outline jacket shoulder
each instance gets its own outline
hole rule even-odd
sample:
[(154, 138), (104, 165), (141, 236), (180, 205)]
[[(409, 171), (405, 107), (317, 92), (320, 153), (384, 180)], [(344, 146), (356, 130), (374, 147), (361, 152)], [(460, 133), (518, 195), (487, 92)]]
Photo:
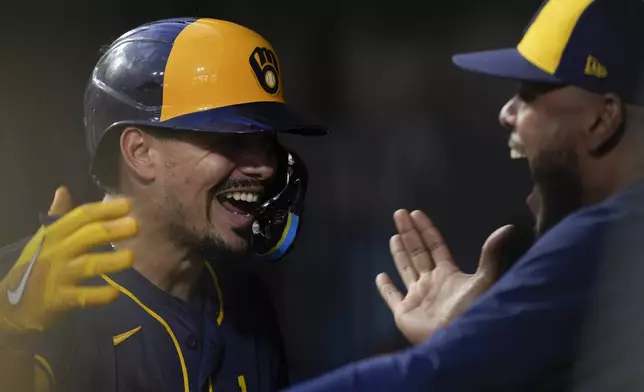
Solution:
[(32, 237), (30, 236), (0, 248), (0, 279), (4, 278), (11, 269), (19, 257), (22, 251)]

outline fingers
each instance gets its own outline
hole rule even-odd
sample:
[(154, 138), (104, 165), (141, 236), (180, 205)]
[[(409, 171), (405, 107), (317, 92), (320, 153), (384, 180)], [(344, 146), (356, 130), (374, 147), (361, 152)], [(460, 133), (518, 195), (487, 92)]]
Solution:
[(386, 273), (380, 273), (376, 278), (376, 285), (381, 296), (385, 302), (392, 312), (394, 312), (394, 309), (401, 303), (404, 298), (403, 294), (397, 288)]
[(137, 234), (139, 226), (138, 221), (131, 217), (126, 217), (106, 222), (97, 222), (86, 225), (61, 241), (56, 250), (63, 258), (68, 259), (78, 256), (96, 247), (107, 245), (112, 242), (114, 242), (132, 237)]
[(68, 282), (76, 282), (76, 281), (105, 274), (109, 274), (121, 271), (126, 269), (132, 267), (134, 260), (134, 255), (131, 250), (125, 249), (112, 252), (94, 253), (88, 253), (70, 262), (66, 270), (64, 279)]
[(73, 202), (69, 191), (66, 186), (62, 186), (57, 188), (55, 193), (54, 198), (49, 210), (49, 215), (63, 215), (67, 213), (72, 210), (73, 206)]
[(68, 213), (47, 228), (47, 236), (49, 241), (57, 242), (70, 235), (82, 227), (91, 223), (95, 222), (120, 218), (125, 216), (131, 212), (131, 202), (123, 197), (105, 202), (99, 202), (87, 204), (78, 207)]
[(394, 235), (390, 240), (390, 251), (397, 270), (403, 282), (407, 288), (413, 283), (417, 281), (419, 276), (412, 264), (408, 253), (401, 239), (400, 235)]
[(412, 220), (410, 214), (405, 210), (399, 210), (394, 213), (394, 221), (398, 232), (411, 261), (418, 274), (429, 271), (434, 267), (434, 263), (428, 249), (424, 243)]
[(86, 308), (106, 305), (117, 299), (120, 294), (119, 290), (111, 286), (106, 285), (104, 286), (98, 286), (70, 287), (62, 289), (57, 293), (52, 306), (53, 310), (60, 311), (78, 308)]
[(496, 230), (488, 237), (483, 246), (481, 256), (477, 270), (477, 274), (487, 274), (490, 276), (495, 277), (498, 273), (498, 260), (501, 247), (514, 231), (515, 227), (511, 225), (506, 225)]
[(431, 258), (435, 264), (444, 263), (454, 264), (453, 258), (441, 234), (427, 215), (421, 211), (417, 210), (411, 213), (411, 218), (415, 227), (420, 233), (424, 245), (429, 251), (431, 255)]

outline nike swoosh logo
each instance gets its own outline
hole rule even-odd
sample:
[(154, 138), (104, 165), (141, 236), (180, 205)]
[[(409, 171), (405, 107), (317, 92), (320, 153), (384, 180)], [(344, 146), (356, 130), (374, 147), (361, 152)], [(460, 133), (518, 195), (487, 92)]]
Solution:
[(38, 258), (44, 243), (45, 236), (43, 235), (40, 243), (27, 267), (25, 272), (20, 281), (19, 285), (16, 290), (11, 290), (7, 289), (7, 294), (8, 300), (11, 305), (17, 305), (20, 301), (24, 293), (25, 288), (34, 266)]
[(131, 330), (121, 334), (113, 337), (113, 342), (114, 346), (116, 346), (120, 344), (125, 340), (127, 339), (141, 330), (142, 326), (139, 326)]

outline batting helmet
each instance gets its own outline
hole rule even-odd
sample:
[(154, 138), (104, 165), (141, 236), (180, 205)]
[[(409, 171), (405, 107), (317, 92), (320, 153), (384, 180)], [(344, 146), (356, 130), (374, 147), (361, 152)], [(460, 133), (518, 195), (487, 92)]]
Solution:
[[(326, 127), (306, 123), (295, 114), (285, 102), (280, 64), (271, 44), (251, 29), (226, 21), (213, 19), (180, 18), (157, 21), (143, 25), (124, 34), (109, 46), (94, 69), (86, 89), (84, 105), (86, 137), (91, 160), (90, 173), (99, 184), (95, 168), (110, 140), (127, 126), (146, 126), (174, 131), (213, 132), (227, 133), (284, 132), (305, 135), (326, 135)], [(284, 187), (261, 206), (253, 226), (253, 246), (256, 253), (272, 260), (282, 257), (292, 246), (299, 226), (306, 189), (307, 176), (305, 166), (293, 151), (285, 151)]]

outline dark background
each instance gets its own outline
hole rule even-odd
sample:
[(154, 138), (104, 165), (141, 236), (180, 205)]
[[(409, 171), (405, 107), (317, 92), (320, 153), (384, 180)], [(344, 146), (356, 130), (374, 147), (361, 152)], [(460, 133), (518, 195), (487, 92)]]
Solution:
[(266, 2), (251, 0), (205, 1), (187, 0), (71, 1), (50, 3), (38, 2), (3, 3), (2, 48), (0, 55), (0, 106), (1, 114), (0, 175), (3, 180), (0, 195), (0, 243), (8, 243), (36, 231), (38, 212), (45, 212), (58, 185), (67, 184), (78, 203), (102, 198), (87, 176), (87, 159), (82, 123), (82, 93), (100, 49), (126, 31), (142, 23), (170, 17), (197, 16), (231, 20), (254, 29), (270, 41), (280, 57), (287, 99), (296, 109), (331, 126), (331, 135), (324, 139), (287, 139), (308, 163), (311, 176), (305, 225), (296, 250), (280, 264), (263, 269), (278, 308), (294, 380), (305, 379), (350, 361), (393, 350), (406, 345), (373, 284), (377, 272), (394, 272), (387, 245), (394, 230), (391, 215), (398, 208), (421, 209), (428, 213), (443, 232), (458, 263), (471, 272), (485, 238), (496, 228), (526, 216), (524, 201), (531, 184), (524, 161), (510, 161), (506, 133), (497, 122), (497, 112), (514, 91), (514, 84), (467, 74), (453, 66), (450, 58), (455, 52), (514, 46), (540, 2), (487, 0), (443, 2), (432, 1), (360, 2)]

